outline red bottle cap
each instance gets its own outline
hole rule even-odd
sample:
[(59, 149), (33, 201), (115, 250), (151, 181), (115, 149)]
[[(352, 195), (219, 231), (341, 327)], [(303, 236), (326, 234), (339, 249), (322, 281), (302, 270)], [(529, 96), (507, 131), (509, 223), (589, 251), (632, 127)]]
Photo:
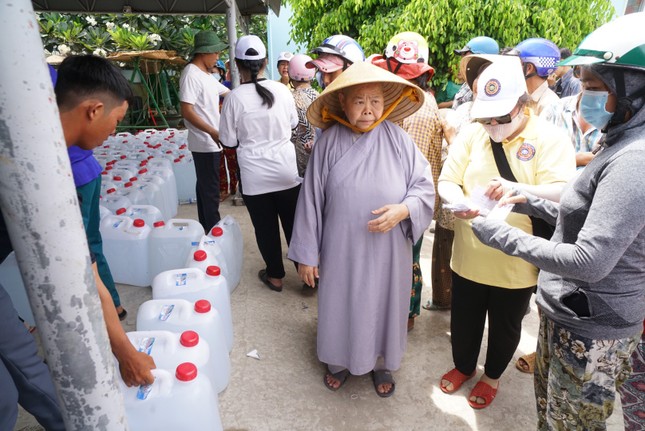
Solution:
[(128, 180), (132, 182), (134, 181), (136, 181), (139, 179), (136, 177), (132, 177)]
[(155, 227), (156, 228), (165, 226), (165, 225), (164, 221), (157, 221), (153, 223), (153, 227)]
[(178, 158), (177, 158), (175, 160), (174, 158), (174, 163), (178, 163), (182, 160)]
[(148, 172), (149, 171), (145, 168), (141, 169), (137, 172), (140, 174), (144, 174)]
[(113, 169), (113, 166), (111, 165), (106, 165), (105, 170), (108, 171)]
[(124, 185), (125, 188), (131, 187), (133, 186), (132, 182), (126, 182)]
[(197, 345), (199, 341), (199, 336), (197, 332), (191, 330), (187, 330), (182, 333), (180, 337), (180, 344), (185, 347), (193, 347)]
[(221, 270), (219, 266), (211, 265), (212, 266), (208, 266), (206, 270), (206, 274), (210, 276), (218, 276), (221, 274)]
[(107, 175), (108, 174), (107, 170), (105, 170), (101, 172), (101, 175)]
[(122, 160), (127, 158), (127, 156), (125, 155), (121, 155), (120, 158)]
[(179, 365), (176, 370), (176, 378), (181, 381), (185, 381), (185, 382), (194, 380), (197, 376), (197, 367), (193, 363), (187, 362)]
[(207, 253), (203, 250), (199, 250), (195, 251), (193, 256), (195, 261), (196, 261), (200, 262), (205, 260), (207, 257)]
[(117, 215), (121, 215), (125, 213), (126, 212), (126, 208), (120, 208), (116, 210), (115, 214)]
[(107, 190), (106, 193), (108, 194), (115, 193), (116, 191), (116, 189), (115, 188), (111, 188)]
[(142, 219), (135, 219), (133, 222), (133, 226), (138, 228), (146, 226), (145, 225), (145, 221)]
[(211, 231), (211, 235), (215, 237), (219, 237), (223, 235), (223, 230), (221, 227), (215, 226), (217, 227), (213, 227)]
[(207, 300), (202, 299), (195, 302), (194, 307), (195, 312), (200, 313), (208, 313), (211, 309), (211, 305), (209, 301)]
[(172, 154), (172, 150), (168, 150), (164, 153), (168, 154)]
[(113, 180), (116, 181), (122, 181), (122, 177), (118, 176), (113, 176)]

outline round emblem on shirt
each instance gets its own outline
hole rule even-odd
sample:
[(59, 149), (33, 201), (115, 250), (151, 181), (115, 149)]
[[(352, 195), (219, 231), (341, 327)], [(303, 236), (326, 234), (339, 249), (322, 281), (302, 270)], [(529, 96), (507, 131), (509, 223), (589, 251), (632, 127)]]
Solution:
[(517, 158), (522, 161), (529, 161), (535, 156), (536, 150), (534, 146), (528, 143), (523, 143), (517, 152)]
[(485, 94), (490, 97), (492, 97), (498, 94), (501, 88), (500, 82), (496, 79), (491, 79), (486, 83), (485, 88)]

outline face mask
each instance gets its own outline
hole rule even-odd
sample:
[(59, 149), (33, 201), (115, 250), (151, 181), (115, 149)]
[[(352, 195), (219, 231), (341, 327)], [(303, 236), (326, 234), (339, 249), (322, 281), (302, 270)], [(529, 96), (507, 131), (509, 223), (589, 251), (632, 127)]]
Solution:
[(582, 95), (580, 102), (580, 113), (586, 122), (592, 125), (597, 129), (601, 130), (608, 124), (614, 113), (606, 111), (605, 107), (609, 94), (607, 91), (593, 91), (585, 90)]
[(317, 71), (315, 75), (315, 77), (320, 87), (321, 87), (324, 91), (325, 87), (322, 77), (322, 73), (319, 71)]
[(482, 125), (486, 131), (494, 142), (501, 142), (506, 139), (518, 130), (521, 125), (524, 118), (524, 114), (521, 110), (512, 120), (510, 123), (504, 124), (488, 125), (484, 124)]

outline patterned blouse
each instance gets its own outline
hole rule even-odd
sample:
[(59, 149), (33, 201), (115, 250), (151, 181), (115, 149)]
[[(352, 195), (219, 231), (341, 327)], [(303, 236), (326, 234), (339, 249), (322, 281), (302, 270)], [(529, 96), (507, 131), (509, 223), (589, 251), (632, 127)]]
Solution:
[[(443, 129), (436, 101), (430, 92), (425, 94), (425, 101), (422, 107), (412, 115), (402, 120), (399, 124), (410, 136), (426, 159), (430, 163), (435, 191), (436, 191), (442, 163), (442, 151)], [(438, 213), (441, 204), (438, 192), (436, 193), (435, 200), (435, 219)]]
[(309, 106), (318, 96), (318, 92), (314, 89), (310, 87), (301, 87), (294, 90), (292, 94), (294, 98), (299, 121), (298, 125), (292, 132), (291, 140), (294, 144), (296, 150), (298, 173), (303, 178), (311, 151), (314, 143), (315, 129), (309, 122), (306, 116), (306, 113)]

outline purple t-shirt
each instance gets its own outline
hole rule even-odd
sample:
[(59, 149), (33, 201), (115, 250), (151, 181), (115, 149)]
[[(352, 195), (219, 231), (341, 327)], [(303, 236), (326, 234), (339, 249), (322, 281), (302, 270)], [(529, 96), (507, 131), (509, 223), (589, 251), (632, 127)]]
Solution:
[(102, 167), (96, 159), (95, 159), (91, 150), (84, 150), (76, 146), (72, 146), (68, 148), (68, 152), (71, 164), (75, 184), (76, 188), (87, 184), (97, 178), (102, 173)]

